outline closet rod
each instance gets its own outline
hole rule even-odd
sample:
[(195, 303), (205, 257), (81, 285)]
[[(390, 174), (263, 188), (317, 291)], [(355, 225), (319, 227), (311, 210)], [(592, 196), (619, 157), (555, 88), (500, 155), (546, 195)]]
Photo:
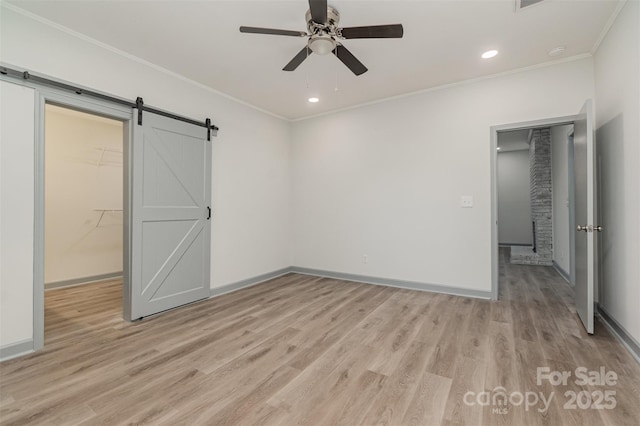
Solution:
[(133, 108), (138, 108), (138, 124), (141, 124), (141, 112), (145, 111), (198, 126), (206, 128), (208, 135), (208, 140), (210, 140), (210, 132), (215, 136), (219, 128), (211, 123), (210, 118), (203, 122), (164, 111), (145, 105), (140, 97), (134, 102), (129, 101), (125, 99), (115, 97), (88, 89), (75, 86), (69, 84), (33, 74), (28, 71), (21, 71), (4, 66), (0, 66), (0, 73), (7, 76), (40, 84), (64, 90), (73, 92), (80, 95), (84, 95)]

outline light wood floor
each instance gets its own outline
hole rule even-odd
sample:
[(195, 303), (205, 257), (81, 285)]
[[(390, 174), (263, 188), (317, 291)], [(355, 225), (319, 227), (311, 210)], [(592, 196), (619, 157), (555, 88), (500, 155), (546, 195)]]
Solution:
[[(599, 322), (593, 338), (584, 333), (571, 302), (571, 288), (550, 268), (501, 264), (501, 300), (496, 302), (340, 281), (292, 274), (240, 291), (196, 304), (137, 323), (125, 323), (121, 318), (121, 283), (117, 281), (46, 292), (46, 346), (43, 351), (1, 364), (0, 420), (2, 424), (211, 424), (328, 425), (332, 424), (499, 425), (637, 425), (640, 418), (640, 367)], [(492, 412), (492, 406), (465, 405), (466, 392), (491, 391), (501, 385), (506, 391), (556, 393), (546, 413), (511, 403), (505, 415)], [(582, 366), (594, 371), (602, 366), (619, 374), (617, 386), (577, 386), (571, 379), (567, 386), (536, 385), (536, 366), (566, 371)], [(566, 391), (594, 391), (615, 389), (617, 406), (613, 410), (563, 409)]]

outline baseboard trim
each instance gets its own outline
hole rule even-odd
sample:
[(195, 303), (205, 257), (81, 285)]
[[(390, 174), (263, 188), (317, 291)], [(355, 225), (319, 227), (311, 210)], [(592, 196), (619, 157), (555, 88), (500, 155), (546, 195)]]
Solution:
[(252, 277), (219, 287), (213, 288), (210, 291), (210, 298), (212, 298), (253, 286), (269, 280), (292, 272), (292, 267), (286, 267), (274, 271)]
[(564, 278), (567, 283), (571, 284), (570, 280), (570, 276), (568, 272), (567, 272), (554, 260), (553, 259), (552, 264), (553, 268)]
[(281, 276), (291, 273), (295, 273), (320, 277), (324, 277), (362, 283), (407, 289), (483, 299), (491, 299), (492, 295), (491, 291), (483, 291), (453, 287), (403, 280), (384, 278), (354, 274), (308, 268), (291, 266), (242, 280), (216, 288), (210, 289), (210, 298), (216, 297), (250, 287)]
[(363, 283), (414, 290), (446, 294), (466, 297), (470, 297), (484, 299), (491, 299), (492, 295), (491, 291), (483, 291), (453, 287), (411, 281), (385, 278), (345, 273), (293, 266), (290, 272), (308, 275), (338, 279)]
[(597, 309), (598, 315), (603, 323), (630, 353), (635, 360), (640, 364), (640, 344), (608, 313), (606, 311), (599, 303)]
[(5, 345), (0, 347), (0, 362), (4, 361), (21, 356), (34, 351), (34, 343), (32, 339), (26, 339), (11, 344)]
[(110, 279), (119, 278), (123, 276), (123, 272), (121, 271), (103, 274), (86, 277), (50, 282), (44, 284), (45, 290), (48, 290), (66, 287), (70, 287), (79, 285), (90, 284), (101, 281), (110, 280)]

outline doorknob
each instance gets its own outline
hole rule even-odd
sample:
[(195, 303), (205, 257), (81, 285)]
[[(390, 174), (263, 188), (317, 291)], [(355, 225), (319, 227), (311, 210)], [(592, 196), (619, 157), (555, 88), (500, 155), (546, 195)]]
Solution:
[(602, 226), (595, 226), (591, 225), (585, 226), (578, 225), (576, 228), (577, 231), (592, 232), (596, 231), (598, 232), (602, 232), (603, 228)]

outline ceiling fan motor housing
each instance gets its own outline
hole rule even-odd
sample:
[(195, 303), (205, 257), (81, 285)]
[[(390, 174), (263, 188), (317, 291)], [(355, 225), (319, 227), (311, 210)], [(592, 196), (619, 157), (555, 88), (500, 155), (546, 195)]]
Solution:
[(315, 22), (312, 17), (311, 10), (307, 11), (305, 16), (310, 35), (308, 43), (308, 48), (313, 52), (320, 55), (325, 55), (330, 53), (335, 49), (336, 45), (335, 37), (337, 28), (340, 18), (338, 11), (334, 8), (330, 6), (327, 6), (327, 22), (323, 23)]
[(335, 30), (340, 20), (340, 15), (338, 11), (334, 8), (330, 6), (327, 6), (327, 23), (318, 23), (314, 21), (311, 14), (311, 10), (308, 10), (305, 15), (306, 20), (309, 32), (313, 35), (319, 32), (327, 32), (335, 35)]

